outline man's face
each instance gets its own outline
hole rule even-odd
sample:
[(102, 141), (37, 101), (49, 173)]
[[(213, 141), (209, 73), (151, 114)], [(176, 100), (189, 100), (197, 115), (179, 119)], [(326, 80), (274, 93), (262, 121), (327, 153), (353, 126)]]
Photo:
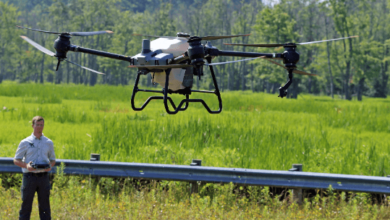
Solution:
[(44, 121), (36, 121), (32, 126), (34, 130), (34, 133), (42, 133), (44, 126)]

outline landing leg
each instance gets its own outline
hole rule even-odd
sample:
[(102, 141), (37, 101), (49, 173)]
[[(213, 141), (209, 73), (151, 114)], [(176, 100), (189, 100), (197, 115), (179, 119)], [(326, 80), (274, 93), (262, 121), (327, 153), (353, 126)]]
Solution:
[(289, 75), (289, 80), (284, 86), (279, 88), (279, 96), (277, 96), (282, 98), (287, 96), (287, 91), (288, 87), (292, 84), (293, 76), (293, 69), (288, 69)]

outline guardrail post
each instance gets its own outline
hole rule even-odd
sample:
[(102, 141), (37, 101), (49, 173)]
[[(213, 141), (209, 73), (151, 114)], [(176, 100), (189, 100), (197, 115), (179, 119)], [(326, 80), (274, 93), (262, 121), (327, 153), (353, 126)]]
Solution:
[[(303, 203), (303, 192), (302, 188), (294, 188), (296, 189), (292, 189), (293, 195), (292, 194), (293, 200), (293, 202), (295, 202), (300, 205)], [(292, 168), (288, 171), (301, 172), (303, 171), (302, 164), (293, 164)]]
[[(100, 154), (92, 153), (90, 155), (90, 161), (100, 161)], [(97, 185), (99, 181), (100, 181), (101, 177), (97, 176), (91, 178), (96, 181), (95, 182)]]
[(90, 161), (100, 161), (100, 154), (92, 153), (90, 155)]
[[(199, 189), (197, 181), (192, 181), (191, 184), (191, 194), (194, 193), (198, 193), (199, 191)], [(201, 163), (202, 161), (198, 159), (193, 159), (191, 164), (189, 165), (192, 166), (201, 166)]]
[[(390, 194), (384, 194), (384, 200), (385, 204), (388, 204), (390, 196)], [(390, 178), (390, 175), (387, 175), (387, 178)]]

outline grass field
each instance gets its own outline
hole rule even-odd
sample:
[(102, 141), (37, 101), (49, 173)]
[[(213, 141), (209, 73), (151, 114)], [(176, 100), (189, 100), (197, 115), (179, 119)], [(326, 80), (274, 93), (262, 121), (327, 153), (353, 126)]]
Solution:
[[(365, 97), (363, 102), (341, 100), (309, 95), (300, 95), (298, 100), (280, 99), (275, 95), (246, 92), (222, 92), (224, 111), (219, 115), (210, 115), (200, 104), (190, 104), (189, 109), (174, 116), (166, 114), (161, 101), (153, 101), (143, 112), (135, 112), (130, 108), (131, 87), (95, 86), (18, 84), (5, 81), (0, 86), (0, 157), (13, 157), (20, 140), (31, 134), (31, 118), (38, 114), (45, 118), (45, 135), (54, 141), (56, 156), (61, 159), (89, 159), (90, 153), (101, 153), (101, 160), (189, 165), (192, 159), (202, 159), (202, 165), (207, 166), (286, 170), (294, 163), (302, 163), (304, 171), (384, 176), (390, 174), (390, 99), (374, 99)], [(80, 177), (63, 177), (58, 175), (54, 182), (51, 199), (53, 219), (256, 219), (389, 219), (390, 214), (386, 206), (372, 205), (368, 194), (357, 194), (347, 200), (345, 194), (307, 199), (301, 207), (286, 200), (281, 201), (270, 197), (266, 187), (248, 187), (245, 196), (241, 193), (236, 193), (233, 185), (209, 185), (202, 188), (199, 194), (189, 195), (189, 183), (164, 182), (142, 189), (135, 187), (132, 179), (120, 180), (102, 178), (99, 183)], [(16, 219), (20, 205), (19, 183), (10, 188), (3, 188), (8, 184), (20, 181), (20, 176), (2, 175), (0, 179), (0, 199), (8, 203), (0, 203), (0, 219)], [(211, 95), (196, 95), (217, 109), (216, 97)], [(145, 94), (137, 97), (139, 107), (147, 98)], [(38, 219), (38, 214), (35, 200), (32, 219)]]
[[(340, 100), (308, 95), (301, 95), (298, 100), (281, 99), (269, 94), (245, 92), (226, 92), (222, 94), (224, 109), (221, 114), (211, 115), (199, 104), (190, 104), (187, 111), (172, 115), (166, 114), (161, 101), (153, 101), (143, 112), (136, 112), (131, 109), (130, 102), (132, 87), (58, 85), (20, 84), (5, 82), (0, 85), (0, 135), (1, 157), (13, 157), (19, 141), (31, 134), (32, 130), (30, 123), (32, 116), (41, 115), (46, 118), (44, 134), (54, 141), (57, 159), (89, 159), (90, 153), (101, 153), (101, 160), (173, 164), (189, 164), (192, 159), (202, 159), (202, 165), (208, 166), (284, 170), (289, 169), (293, 163), (302, 163), (305, 171), (384, 176), (390, 174), (390, 99), (379, 99), (365, 98), (363, 102)], [(207, 94), (195, 96), (204, 98), (213, 108), (217, 108), (216, 96)], [(137, 97), (138, 107), (147, 98), (146, 94)]]
[[(371, 203), (369, 194), (360, 193), (348, 198), (346, 193), (337, 194), (331, 190), (328, 191), (328, 197), (322, 197), (318, 194), (314, 198), (306, 199), (301, 206), (290, 202), (289, 198), (281, 201), (276, 197), (270, 196), (268, 187), (258, 187), (250, 186), (246, 188), (246, 194), (240, 193), (241, 187), (237, 188), (232, 184), (219, 185), (215, 184), (208, 184), (202, 188), (199, 194), (189, 194), (189, 183), (169, 182), (164, 182), (143, 187), (135, 187), (134, 182), (129, 178), (118, 180), (110, 178), (101, 179), (98, 184), (92, 179), (80, 177), (67, 177), (56, 175), (51, 193), (51, 210), (53, 219), (317, 219), (365, 219), (369, 220), (376, 219), (390, 219), (389, 201), (381, 205)], [(0, 203), (0, 219), (17, 219), (21, 203), (19, 189), (15, 187), (4, 190), (0, 183), (0, 196), (3, 202)], [(31, 215), (32, 219), (39, 219), (36, 197)]]

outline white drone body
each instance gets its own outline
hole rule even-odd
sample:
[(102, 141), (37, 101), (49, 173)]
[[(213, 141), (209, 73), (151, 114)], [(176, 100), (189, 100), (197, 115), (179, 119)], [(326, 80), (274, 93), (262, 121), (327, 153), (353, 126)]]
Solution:
[[(138, 65), (154, 65), (158, 66), (160, 64), (162, 65), (167, 64), (176, 57), (181, 55), (185, 53), (189, 47), (188, 38), (182, 37), (172, 37), (168, 38), (159, 38), (150, 42), (149, 40), (143, 40), (143, 46), (142, 53), (136, 55), (131, 58), (138, 60)], [(170, 70), (169, 83), (169, 89), (173, 91), (192, 87), (192, 83), (183, 86), (183, 82), (186, 72), (192, 75), (192, 71), (186, 71), (190, 68), (174, 68)], [(166, 78), (166, 71), (164, 70), (162, 71), (150, 72), (152, 76), (152, 82), (161, 85), (164, 89)]]
[[(175, 57), (179, 56), (187, 50), (189, 45), (186, 38), (180, 37), (175, 38), (159, 38), (155, 40), (151, 41), (151, 50), (154, 51), (160, 49), (164, 53), (171, 53)], [(169, 87), (172, 91), (176, 91), (180, 89), (184, 89), (183, 80), (187, 69), (172, 69), (170, 74), (169, 83)], [(158, 72), (152, 73), (153, 77), (152, 83), (157, 83), (164, 88), (166, 79), (166, 75), (165, 71), (163, 72)]]
[(170, 53), (175, 57), (176, 57), (183, 54), (183, 53), (187, 51), (188, 47), (189, 47), (188, 38), (180, 37), (176, 37), (174, 38), (159, 38), (150, 42), (150, 49), (153, 51), (160, 50), (164, 53)]

